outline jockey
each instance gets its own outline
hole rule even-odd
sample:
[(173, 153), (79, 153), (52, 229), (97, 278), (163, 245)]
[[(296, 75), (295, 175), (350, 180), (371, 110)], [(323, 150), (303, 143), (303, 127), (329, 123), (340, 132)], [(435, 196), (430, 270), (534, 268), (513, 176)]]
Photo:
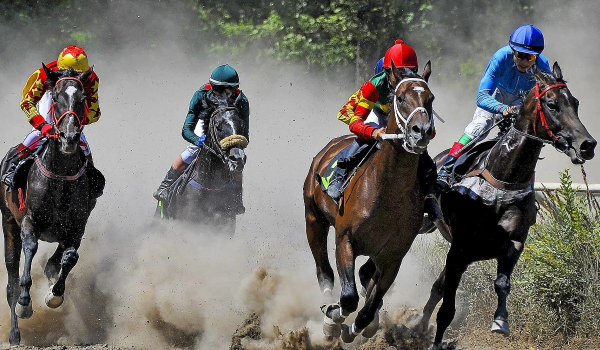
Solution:
[[(188, 112), (183, 126), (182, 135), (184, 139), (190, 143), (186, 150), (175, 160), (165, 177), (153, 195), (158, 201), (164, 201), (168, 199), (170, 187), (183, 172), (196, 156), (205, 139), (210, 117), (214, 109), (213, 104), (207, 104), (206, 99), (219, 100), (225, 98), (229, 99), (235, 98), (241, 93), (240, 117), (244, 120), (246, 127), (246, 135), (248, 139), (249, 109), (248, 99), (239, 88), (239, 75), (229, 64), (218, 66), (212, 73), (208, 83), (195, 92), (190, 103)], [(234, 180), (234, 186), (236, 202), (235, 214), (242, 214), (245, 210), (242, 200), (242, 174), (240, 173)]]
[[(13, 185), (15, 171), (19, 162), (29, 156), (33, 151), (42, 137), (48, 136), (54, 132), (53, 119), (51, 110), (52, 100), (51, 92), (46, 85), (47, 77), (41, 66), (29, 78), (22, 92), (21, 107), (27, 116), (28, 121), (34, 128), (20, 145), (17, 150), (17, 156), (12, 159), (9, 168), (3, 178), (3, 182), (11, 188)], [(48, 68), (55, 71), (70, 69), (80, 72), (90, 69), (86, 52), (80, 46), (72, 45), (64, 48), (60, 53), (57, 60), (46, 64)], [(92, 72), (87, 80), (83, 82), (86, 97), (86, 114), (83, 120), (84, 126), (98, 121), (101, 115), (98, 100), (98, 89), (99, 79), (95, 72)], [(85, 136), (82, 131), (81, 138), (81, 147), (90, 165), (93, 165), (91, 151)]]
[[(381, 140), (381, 135), (385, 134), (385, 129), (389, 115), (391, 103), (388, 98), (392, 91), (391, 80), (392, 61), (397, 68), (408, 68), (416, 73), (418, 69), (418, 61), (415, 51), (401, 40), (396, 40), (395, 44), (387, 50), (386, 54), (377, 64), (375, 70), (376, 74), (369, 80), (363, 84), (361, 88), (350, 97), (348, 101), (338, 112), (337, 119), (349, 125), (349, 129), (357, 136), (353, 143), (343, 151), (345, 155), (338, 160), (338, 165), (335, 169), (326, 193), (336, 201), (343, 195), (343, 185), (349, 166), (354, 160), (364, 153), (365, 145), (370, 144), (375, 140)], [(420, 156), (419, 167), (426, 170), (418, 172), (424, 177), (423, 182), (433, 184), (435, 180), (435, 165), (426, 151)], [(434, 221), (437, 217), (434, 213), (434, 204), (437, 208), (437, 203), (430, 203), (430, 200), (426, 200), (426, 211)]]
[(541, 29), (529, 24), (518, 27), (510, 36), (509, 44), (499, 49), (491, 58), (483, 74), (476, 99), (477, 107), (471, 123), (467, 125), (461, 138), (452, 147), (438, 175), (437, 185), (441, 191), (448, 191), (452, 184), (452, 173), (457, 158), (462, 154), (464, 146), (475, 139), (482, 139), (487, 136), (494, 121), (507, 117), (514, 117), (518, 114), (524, 98), (529, 91), (535, 86), (534, 65), (541, 71), (551, 72), (550, 67), (545, 56), (541, 54), (544, 48), (544, 39)]

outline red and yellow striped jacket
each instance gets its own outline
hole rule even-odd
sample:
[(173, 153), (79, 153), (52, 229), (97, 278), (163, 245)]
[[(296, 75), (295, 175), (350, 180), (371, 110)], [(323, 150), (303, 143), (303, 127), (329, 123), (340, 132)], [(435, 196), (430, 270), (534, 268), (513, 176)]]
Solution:
[[(47, 77), (42, 66), (29, 77), (29, 78), (22, 92), (22, 98), (20, 102), (20, 106), (27, 116), (29, 122), (34, 128), (39, 129), (40, 125), (44, 123), (45, 119), (40, 114), (36, 106), (48, 88), (46, 83)], [(86, 81), (83, 82), (86, 95), (86, 115), (83, 121), (84, 126), (98, 121), (101, 115), (98, 100), (98, 94), (99, 78), (93, 71)], [(58, 70), (57, 62), (53, 61), (46, 66), (54, 71)], [(45, 114), (48, 111), (41, 111)]]

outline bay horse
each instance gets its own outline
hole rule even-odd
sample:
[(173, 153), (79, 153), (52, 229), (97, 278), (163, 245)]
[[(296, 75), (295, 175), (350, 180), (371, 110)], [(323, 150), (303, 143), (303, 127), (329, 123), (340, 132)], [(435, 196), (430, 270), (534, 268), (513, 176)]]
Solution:
[[(454, 317), (456, 293), (463, 273), (472, 262), (491, 259), (497, 259), (497, 277), (494, 284), (498, 302), (491, 328), (492, 332), (510, 335), (506, 302), (511, 286), (511, 274), (523, 250), (529, 229), (536, 221), (536, 203), (532, 180), (542, 147), (546, 144), (551, 144), (558, 150), (567, 154), (574, 164), (581, 164), (593, 158), (597, 142), (588, 132), (578, 117), (578, 101), (569, 91), (558, 64), (554, 62), (552, 74), (535, 70), (536, 85), (526, 96), (521, 110), (513, 125), (495, 144), (492, 148), (477, 157), (464, 179), (440, 196), (440, 205), (451, 236), (451, 246), (447, 255), (445, 267), (431, 289), (430, 297), (424, 309), (420, 325), (424, 329), (428, 329), (430, 318), (438, 302), (444, 299), (437, 315), (437, 328), (433, 349), (443, 349), (442, 341), (444, 333)], [(438, 170), (447, 154), (447, 150), (435, 158)]]
[(244, 150), (248, 143), (248, 121), (243, 120), (237, 107), (242, 97), (241, 92), (235, 100), (220, 101), (210, 118), (205, 141), (193, 163), (184, 173), (180, 179), (182, 185), (176, 186), (172, 192), (172, 198), (166, 209), (160, 207), (159, 201), (158, 214), (167, 217), (205, 224), (232, 234), (235, 232), (236, 216), (234, 209), (235, 186), (241, 186), (241, 178), (247, 158)]
[[(317, 278), (326, 303), (333, 301), (334, 274), (328, 259), (327, 242), (329, 227), (335, 226), (336, 259), (341, 286), (339, 303), (324, 305), (321, 309), (325, 315), (324, 332), (328, 337), (341, 337), (346, 342), (352, 342), (359, 333), (368, 338), (374, 335), (379, 325), (378, 314), (384, 296), (396, 278), (402, 261), (416, 236), (423, 219), (425, 194), (417, 175), (419, 159), (433, 135), (432, 103), (434, 98), (427, 84), (431, 71), (431, 63), (427, 62), (422, 77), (408, 69), (392, 67), (390, 74), (392, 107), (387, 125), (385, 140), (379, 143), (380, 149), (364, 162), (350, 181), (343, 195), (340, 206), (322, 190), (316, 179), (316, 174), (323, 175), (333, 158), (353, 141), (353, 137), (343, 136), (330, 141), (314, 158), (304, 184), (304, 195), (306, 230), (308, 240), (316, 265)], [(358, 308), (359, 297), (355, 282), (355, 258), (361, 255), (370, 256), (376, 267), (374, 274), (364, 287), (366, 291), (366, 303), (358, 313), (354, 323), (350, 328), (343, 323), (346, 317)]]
[[(34, 164), (29, 170), (26, 180), (26, 190), (16, 189), (9, 190), (5, 184), (0, 184), (0, 206), (4, 234), (5, 262), (8, 275), (7, 300), (11, 310), (11, 328), (9, 339), (11, 346), (20, 344), (21, 337), (17, 318), (31, 318), (33, 311), (30, 290), (32, 284), (31, 271), (32, 261), (38, 249), (38, 240), (58, 243), (58, 247), (45, 265), (45, 274), (51, 285), (45, 299), (46, 306), (56, 308), (63, 304), (66, 278), (79, 259), (78, 250), (83, 236), (88, 218), (95, 204), (96, 199), (90, 195), (91, 181), (86, 170), (87, 163), (80, 146), (80, 140), (85, 112), (85, 92), (83, 84), (92, 72), (92, 68), (80, 74), (73, 70), (53, 71), (42, 65), (46, 74), (53, 101), (54, 132), (48, 139), (46, 147), (35, 158)], [(12, 148), (0, 165), (2, 175), (7, 171), (8, 159), (13, 156), (16, 148)], [(21, 250), (24, 254), (24, 266), (22, 275), (19, 280), (19, 269)]]

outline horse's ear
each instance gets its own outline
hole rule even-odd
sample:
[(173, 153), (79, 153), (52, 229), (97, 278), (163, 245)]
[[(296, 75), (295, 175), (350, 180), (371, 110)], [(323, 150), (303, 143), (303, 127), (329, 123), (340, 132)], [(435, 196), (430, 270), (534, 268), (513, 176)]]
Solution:
[(431, 71), (431, 62), (432, 61), (428, 60), (424, 68), (422, 75), (423, 79), (427, 82), (428, 82), (428, 78), (430, 77)]
[(93, 65), (91, 68), (84, 72), (78, 77), (80, 81), (84, 82), (87, 81), (87, 80), (92, 73), (93, 71)]
[(43, 63), (42, 64), (42, 68), (44, 71), (47, 78), (47, 81), (49, 85), (49, 87), (53, 87), (60, 75), (60, 73), (49, 68)]
[(391, 61), (391, 69), (393, 77), (396, 79), (396, 82), (402, 80), (402, 73), (395, 65), (392, 59)]
[(564, 80), (563, 78), (562, 71), (557, 61), (553, 65), (553, 70), (552, 70), (554, 77), (558, 80)]

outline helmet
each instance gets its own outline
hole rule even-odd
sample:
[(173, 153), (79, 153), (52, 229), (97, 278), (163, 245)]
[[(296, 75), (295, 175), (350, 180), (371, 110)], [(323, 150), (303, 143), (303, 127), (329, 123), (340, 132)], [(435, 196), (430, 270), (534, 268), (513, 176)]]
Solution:
[(404, 43), (402, 39), (396, 40), (394, 45), (387, 50), (384, 57), (383, 68), (391, 68), (391, 64), (392, 60), (396, 67), (411, 68), (418, 68), (418, 63), (417, 56), (414, 50), (408, 45)]
[(517, 27), (510, 37), (509, 42), (510, 46), (513, 50), (525, 53), (534, 54), (538, 55), (543, 51), (544, 47), (544, 38), (542, 33), (540, 29), (530, 24)]
[(80, 47), (75, 45), (71, 45), (64, 48), (60, 53), (57, 61), (58, 69), (60, 70), (67, 69), (71, 68), (79, 72), (83, 72), (89, 68), (88, 59), (86, 52)]
[(383, 66), (384, 58), (382, 57), (383, 58), (379, 59), (375, 67), (375, 74), (378, 74), (382, 72), (383, 70)]
[(237, 72), (230, 65), (226, 64), (218, 67), (213, 71), (210, 77), (209, 81), (212, 86), (228, 86), (235, 87), (239, 86), (239, 77)]

